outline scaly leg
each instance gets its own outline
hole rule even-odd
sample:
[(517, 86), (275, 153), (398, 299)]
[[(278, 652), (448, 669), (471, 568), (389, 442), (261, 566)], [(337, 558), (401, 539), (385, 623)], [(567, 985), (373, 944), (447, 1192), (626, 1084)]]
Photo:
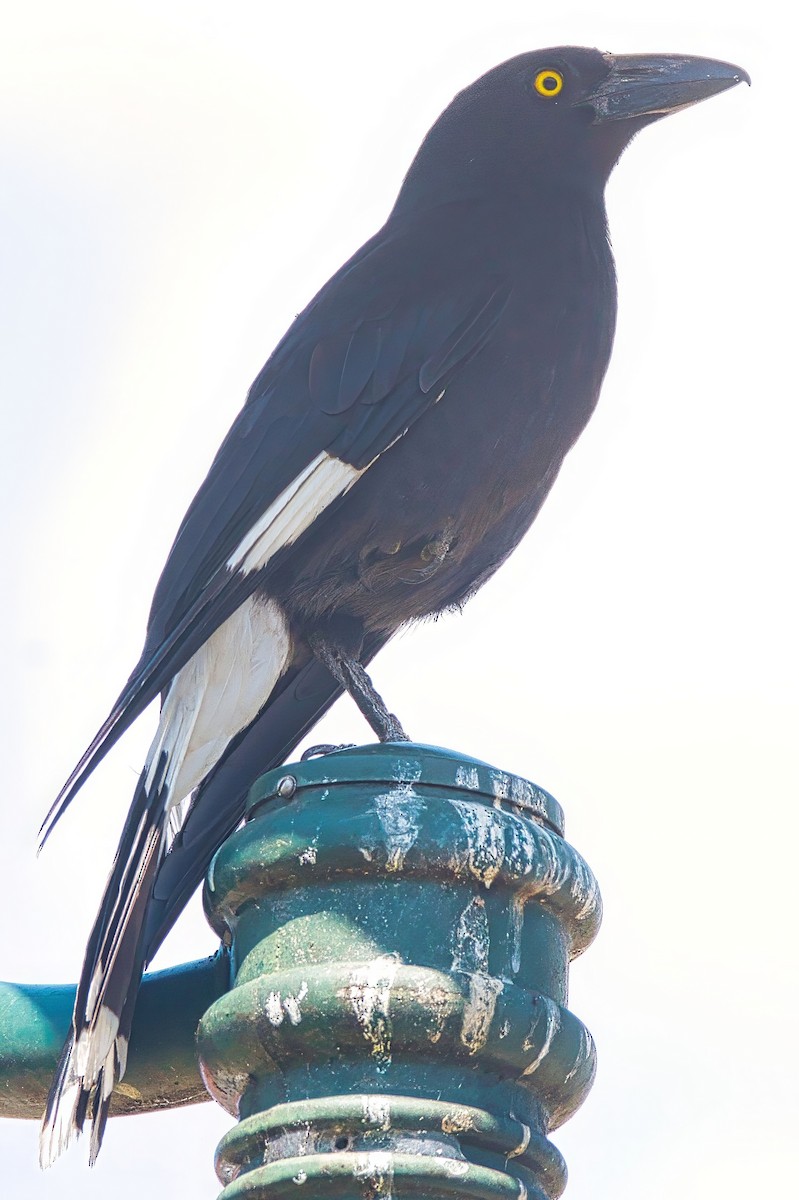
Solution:
[(368, 674), (358, 660), (341, 648), (318, 634), (312, 634), (309, 639), (313, 653), (351, 697), (381, 742), (410, 741), (397, 718), (389, 712), (384, 702), (376, 690)]

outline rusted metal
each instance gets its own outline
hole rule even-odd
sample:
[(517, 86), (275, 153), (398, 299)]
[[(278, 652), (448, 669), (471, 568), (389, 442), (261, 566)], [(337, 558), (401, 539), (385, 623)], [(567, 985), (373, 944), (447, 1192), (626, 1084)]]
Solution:
[(554, 798), (534, 785), (472, 759), (430, 747), (406, 744), (343, 751), (280, 769), (262, 778), (251, 792), (247, 823), (220, 850), (209, 871), (204, 902), (212, 924), (230, 948), (235, 985), (205, 1013), (198, 1034), (202, 1073), (210, 1092), (240, 1123), (221, 1141), (216, 1162), (225, 1200), (296, 1195), (300, 1184), (308, 1196), (522, 1197), (555, 1200), (565, 1185), (565, 1165), (546, 1135), (573, 1114), (591, 1086), (596, 1059), (590, 1034), (566, 1008), (568, 962), (590, 944), (598, 928), (601, 906), (597, 885), (586, 863), (563, 838), (563, 813)]

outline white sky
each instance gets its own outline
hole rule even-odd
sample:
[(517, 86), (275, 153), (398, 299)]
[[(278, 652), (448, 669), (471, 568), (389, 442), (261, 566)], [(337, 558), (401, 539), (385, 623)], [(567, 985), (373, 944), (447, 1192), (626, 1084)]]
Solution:
[[(414, 737), (471, 753), (533, 779), (556, 794), (567, 814), (569, 836), (598, 874), (607, 909), (599, 941), (573, 969), (571, 1007), (598, 1039), (600, 1076), (583, 1109), (555, 1138), (570, 1164), (569, 1200), (696, 1200), (789, 1195), (797, 1173), (795, 891), (797, 828), (796, 328), (795, 185), (796, 40), (784, 8), (710, 0), (673, 0), (662, 19), (630, 0), (548, 6), (528, 2), (281, 5), (246, 3), (4, 0), (0, 44), (0, 369), (4, 587), (2, 602), (4, 797), (0, 977), (33, 981), (73, 979), (153, 723), (144, 719), (92, 781), (38, 864), (32, 852), (40, 818), (137, 659), (152, 590), (182, 514), (255, 373), (296, 312), (339, 263), (381, 224), (420, 138), (455, 91), (505, 56), (568, 41), (618, 51), (686, 51), (740, 62), (755, 81), (647, 130), (623, 158), (607, 195), (620, 281), (620, 324), (600, 408), (524, 546), (464, 613), (400, 638), (374, 665), (377, 683)], [(7, 1196), (137, 1199), (149, 1190), (210, 1200), (219, 1192), (210, 1162), (228, 1118), (213, 1106), (111, 1123), (94, 1173), (79, 1149), (44, 1177), (36, 1168), (36, 1125), (0, 1121), (0, 1157)], [(198, 957), (214, 947), (196, 901), (156, 965)], [(342, 702), (313, 739), (370, 740), (353, 707)]]

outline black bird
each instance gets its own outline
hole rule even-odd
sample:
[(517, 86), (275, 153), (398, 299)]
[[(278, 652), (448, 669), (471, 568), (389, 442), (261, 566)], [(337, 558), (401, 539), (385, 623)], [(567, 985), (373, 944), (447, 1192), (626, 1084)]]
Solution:
[(68, 780), (44, 823), (42, 842), (102, 756), (160, 693), (161, 720), (133, 799), (83, 965), (70, 1032), (49, 1097), (40, 1139), (40, 1162), (48, 1166), (91, 1117), (91, 1162), (99, 1150), (113, 1086), (123, 1073), (140, 974), (206, 870), (212, 853), (241, 819), (246, 789), (260, 772), (281, 762), (343, 689), (349, 690), (382, 740), (406, 736), (371, 686), (363, 666), (406, 623), (460, 606), (493, 574), (528, 529), (597, 401), (613, 340), (617, 294), (602, 192), (612, 168), (635, 132), (658, 118), (749, 78), (734, 65), (682, 56), (615, 56), (588, 49), (558, 48), (520, 55), (490, 71), (456, 97), (425, 138), (384, 227), (338, 271), (295, 321), (255, 381), (178, 533), (156, 589), (143, 654), (109, 716)]

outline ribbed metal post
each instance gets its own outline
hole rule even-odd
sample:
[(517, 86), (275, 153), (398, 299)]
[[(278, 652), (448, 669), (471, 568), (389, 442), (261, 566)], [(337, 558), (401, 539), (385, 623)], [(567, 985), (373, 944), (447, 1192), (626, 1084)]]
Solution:
[(561, 807), (543, 790), (480, 762), (412, 743), (345, 751), (269, 773), (251, 791), (247, 823), (218, 852), (207, 877), (206, 906), (212, 925), (231, 946), (235, 986), (204, 1015), (198, 1033), (202, 1073), (211, 1094), (239, 1121), (218, 1147), (217, 1168), (225, 1200), (291, 1197), (506, 1197), (553, 1200), (565, 1187), (565, 1164), (546, 1134), (571, 1116), (590, 1089), (596, 1063), (591, 1035), (565, 1007), (569, 961), (587, 947), (598, 929), (601, 905), (596, 882), (582, 858), (564, 840)]

